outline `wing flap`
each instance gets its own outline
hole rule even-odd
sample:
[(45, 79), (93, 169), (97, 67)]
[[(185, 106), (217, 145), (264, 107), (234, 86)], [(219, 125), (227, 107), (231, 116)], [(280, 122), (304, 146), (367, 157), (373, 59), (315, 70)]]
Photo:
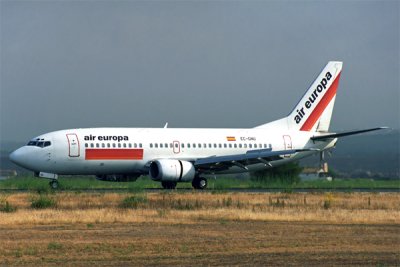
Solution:
[(210, 171), (219, 171), (226, 170), (233, 166), (236, 166), (246, 170), (248, 165), (260, 163), (271, 166), (270, 162), (282, 159), (284, 155), (292, 154), (300, 152), (311, 151), (319, 151), (316, 149), (295, 149), (289, 150), (273, 151), (270, 149), (261, 149), (259, 150), (253, 150), (249, 151), (244, 154), (240, 154), (224, 156), (214, 156), (205, 158), (197, 159), (194, 163), (195, 168), (201, 172)]

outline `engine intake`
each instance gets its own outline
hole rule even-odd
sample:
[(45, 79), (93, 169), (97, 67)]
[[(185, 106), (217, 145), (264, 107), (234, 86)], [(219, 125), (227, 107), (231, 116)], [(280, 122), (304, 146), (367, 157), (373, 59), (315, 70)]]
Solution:
[(195, 169), (192, 163), (187, 161), (176, 160), (168, 159), (162, 159), (151, 162), (150, 167), (149, 174), (152, 179), (156, 181), (166, 181), (183, 182), (192, 181), (195, 176)]

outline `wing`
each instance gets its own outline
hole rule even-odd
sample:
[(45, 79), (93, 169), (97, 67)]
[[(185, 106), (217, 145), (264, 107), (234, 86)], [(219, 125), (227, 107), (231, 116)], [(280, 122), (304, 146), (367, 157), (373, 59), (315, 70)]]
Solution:
[(225, 156), (214, 156), (195, 160), (194, 163), (195, 168), (200, 172), (208, 172), (221, 171), (226, 170), (233, 166), (236, 166), (246, 170), (248, 170), (248, 165), (257, 164), (261, 163), (267, 165), (272, 166), (270, 162), (277, 160), (283, 159), (284, 155), (294, 154), (295, 153), (309, 151), (318, 151), (318, 149), (298, 149), (277, 151), (273, 151), (270, 149), (261, 149), (259, 150), (251, 150), (244, 154), (231, 155)]

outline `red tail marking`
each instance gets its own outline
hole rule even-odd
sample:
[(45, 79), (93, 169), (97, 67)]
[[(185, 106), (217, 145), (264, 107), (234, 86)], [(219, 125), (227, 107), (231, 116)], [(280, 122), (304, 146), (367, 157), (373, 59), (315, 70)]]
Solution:
[(310, 131), (318, 120), (327, 106), (331, 101), (336, 94), (338, 86), (341, 73), (339, 73), (329, 89), (328, 90), (314, 109), (308, 118), (302, 126), (300, 130), (303, 131)]

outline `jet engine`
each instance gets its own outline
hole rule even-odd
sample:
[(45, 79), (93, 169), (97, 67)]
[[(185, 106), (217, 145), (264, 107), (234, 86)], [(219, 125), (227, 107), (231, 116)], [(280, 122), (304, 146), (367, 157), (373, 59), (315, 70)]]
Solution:
[(151, 163), (150, 166), (149, 174), (152, 179), (156, 181), (186, 182), (191, 181), (195, 178), (195, 169), (192, 163), (187, 161), (167, 159), (159, 159), (161, 160), (156, 160)]

